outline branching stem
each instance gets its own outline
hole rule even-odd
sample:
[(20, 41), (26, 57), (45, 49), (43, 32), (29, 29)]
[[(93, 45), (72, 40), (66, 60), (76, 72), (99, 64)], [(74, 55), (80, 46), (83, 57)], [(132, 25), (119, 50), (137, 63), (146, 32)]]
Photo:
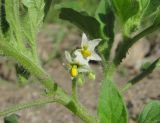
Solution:
[[(10, 109), (4, 110), (4, 112), (1, 112), (1, 116), (7, 115), (9, 113), (13, 113), (11, 112), (18, 111), (24, 109), (29, 108), (32, 106), (36, 106), (42, 104), (48, 103), (55, 102), (55, 101), (63, 105), (71, 111), (82, 120), (86, 123), (99, 123), (99, 122), (98, 118), (89, 113), (87, 109), (79, 103), (66, 94), (64, 90), (56, 84), (40, 66), (36, 64), (24, 54), (16, 50), (16, 48), (15, 48), (8, 43), (1, 40), (0, 43), (0, 48), (3, 52), (4, 54), (13, 58), (23, 65), (25, 68), (29, 70), (32, 74), (33, 75), (39, 79), (42, 85), (44, 85), (45, 88), (48, 89), (48, 92), (56, 97), (56, 98), (44, 100), (40, 100), (39, 104), (38, 101), (32, 102), (31, 103), (27, 105), (28, 104), (21, 105), (21, 104)], [(57, 98), (58, 96), (58, 100)]]
[(154, 24), (150, 26), (145, 29), (144, 30), (133, 37), (131, 38), (125, 37), (123, 42), (121, 42), (121, 43), (118, 47), (116, 53), (116, 55), (114, 59), (114, 62), (116, 65), (117, 66), (121, 63), (123, 58), (126, 57), (126, 53), (128, 52), (129, 48), (131, 48), (133, 45), (134, 44), (140, 39), (145, 36), (149, 34), (150, 34), (158, 29), (159, 29), (160, 25), (160, 24), (154, 25)]
[(157, 58), (148, 68), (140, 73), (140, 74), (128, 81), (124, 88), (120, 91), (123, 93), (127, 91), (127, 90), (139, 82), (141, 81), (139, 80), (141, 80), (151, 73), (153, 72), (153, 71), (156, 67), (160, 60), (160, 58)]
[(1, 111), (0, 112), (0, 117), (3, 117), (9, 114), (13, 113), (17, 111), (31, 108), (37, 106), (43, 105), (48, 103), (52, 103), (57, 101), (59, 100), (57, 100), (52, 96), (53, 97), (44, 98), (35, 100), (31, 102), (29, 102), (22, 104), (18, 104), (7, 108)]

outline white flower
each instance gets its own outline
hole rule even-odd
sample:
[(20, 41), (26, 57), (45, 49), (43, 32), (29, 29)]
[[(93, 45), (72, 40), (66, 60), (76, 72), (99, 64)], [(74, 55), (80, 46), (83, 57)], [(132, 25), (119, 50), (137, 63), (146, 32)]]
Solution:
[(77, 77), (79, 73), (83, 73), (88, 72), (91, 70), (87, 60), (83, 58), (83, 57), (80, 52), (74, 51), (72, 55), (67, 51), (65, 51), (65, 56), (67, 60), (68, 64), (66, 66), (70, 73), (72, 77)]
[(67, 51), (65, 51), (65, 56), (67, 60), (67, 62), (69, 62), (71, 64), (76, 64), (80, 66), (85, 66), (89, 67), (88, 61), (87, 60), (83, 58), (82, 54), (76, 50), (75, 50), (72, 55), (71, 57), (71, 54)]
[(78, 50), (82, 55), (83, 57), (89, 61), (90, 60), (101, 61), (101, 59), (99, 55), (95, 52), (95, 47), (100, 43), (101, 39), (97, 39), (89, 40), (85, 34), (86, 33), (83, 33), (82, 38), (81, 49), (78, 49)]

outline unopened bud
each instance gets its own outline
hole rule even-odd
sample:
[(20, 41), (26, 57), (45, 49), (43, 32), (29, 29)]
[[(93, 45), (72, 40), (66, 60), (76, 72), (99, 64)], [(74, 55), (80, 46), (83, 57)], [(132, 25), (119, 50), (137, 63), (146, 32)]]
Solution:
[(85, 82), (84, 77), (85, 76), (80, 75), (77, 77), (77, 81), (78, 85), (83, 86)]
[(95, 80), (96, 76), (95, 77), (95, 73), (91, 72), (88, 73), (88, 78), (92, 80)]

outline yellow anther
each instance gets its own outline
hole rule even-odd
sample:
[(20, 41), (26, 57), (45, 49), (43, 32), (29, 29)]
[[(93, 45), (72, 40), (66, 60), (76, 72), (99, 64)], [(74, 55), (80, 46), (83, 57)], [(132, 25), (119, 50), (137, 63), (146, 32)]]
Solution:
[(82, 49), (81, 52), (84, 58), (86, 58), (90, 56), (91, 56), (91, 52), (87, 49)]
[(77, 65), (73, 65), (71, 69), (70, 73), (72, 77), (76, 77), (78, 74), (78, 72)]

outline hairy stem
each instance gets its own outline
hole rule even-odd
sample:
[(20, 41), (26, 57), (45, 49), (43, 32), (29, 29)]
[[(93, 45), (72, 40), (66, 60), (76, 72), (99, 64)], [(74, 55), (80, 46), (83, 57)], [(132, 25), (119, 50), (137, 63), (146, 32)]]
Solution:
[(63, 105), (69, 109), (76, 115), (84, 121), (84, 122), (89, 123), (99, 123), (97, 119), (91, 115), (86, 110), (81, 104), (77, 103), (76, 103), (69, 98), (65, 96), (61, 96), (62, 95), (58, 96), (54, 96), (42, 97), (44, 98), (37, 99), (33, 101), (21, 104), (18, 104), (5, 109), (1, 111), (0, 112), (0, 117), (3, 117), (15, 112), (22, 110), (27, 109), (34, 107), (41, 106), (47, 104), (56, 102)]
[(32, 51), (33, 57), (36, 63), (39, 64), (40, 64), (39, 57), (38, 56), (36, 43), (34, 43), (34, 45), (32, 47)]
[(136, 41), (137, 41), (143, 37), (157, 30), (157, 28), (158, 30), (160, 25), (155, 25), (157, 26), (154, 25), (152, 25), (150, 26), (135, 36), (130, 40), (132, 46)]
[(76, 79), (73, 79), (72, 82), (72, 96), (73, 100), (78, 101), (77, 94), (77, 84)]
[[(70, 110), (77, 116), (86, 123), (98, 123), (98, 118), (97, 118), (88, 112), (86, 108), (85, 108), (79, 103), (74, 100), (69, 96), (67, 95), (63, 89), (56, 84), (40, 66), (36, 64), (26, 56), (11, 45), (9, 43), (2, 41), (0, 41), (0, 49), (4, 52), (2, 53), (13, 58), (23, 65), (24, 67), (30, 71), (33, 75), (39, 79), (42, 85), (44, 85), (45, 88), (48, 89), (49, 93), (55, 95), (53, 96), (58, 97), (58, 100), (55, 100), (53, 97), (53, 100), (50, 100), (40, 101), (42, 104), (47, 103), (53, 102), (55, 101), (61, 104), (62, 104)], [(29, 106), (34, 106), (39, 105), (35, 102), (28, 105), (23, 105), (25, 106), (20, 105), (20, 109), (19, 106), (11, 109), (11, 111), (4, 110), (6, 111), (4, 114), (10, 113), (14, 111), (17, 111), (23, 109), (31, 107)]]
[(160, 58), (157, 58), (146, 70), (142, 72), (138, 75), (130, 80), (129, 80), (125, 86), (121, 91), (123, 94), (125, 92), (134, 85), (138, 83), (139, 81), (140, 83), (140, 79), (141, 80), (151, 73), (152, 73), (152, 72), (156, 67), (158, 63), (160, 60), (159, 61)]
[(53, 91), (55, 87), (55, 82), (54, 84), (52, 80), (45, 71), (39, 66), (35, 63), (29, 58), (15, 48), (11, 46), (12, 45), (5, 43), (7, 42), (0, 41), (0, 47), (3, 52), (3, 54), (4, 54), (11, 57), (15, 59), (20, 63), (27, 69), (35, 76), (39, 79), (44, 86), (50, 91)]
[(28, 109), (32, 107), (43, 105), (47, 104), (48, 103), (52, 103), (58, 101), (55, 97), (51, 96), (53, 97), (44, 98), (35, 100), (31, 102), (29, 102), (22, 104), (18, 104), (7, 108), (1, 111), (0, 112), (0, 117), (3, 117), (7, 115), (15, 112), (21, 110)]
[(132, 45), (133, 47), (133, 43), (134, 45), (138, 40), (147, 35), (157, 30), (158, 28), (159, 30), (160, 24), (158, 25), (159, 24), (155, 25), (154, 24), (150, 26), (138, 34), (136, 35), (132, 38), (125, 37), (123, 42), (121, 42), (121, 43), (118, 47), (116, 53), (116, 57), (115, 55), (114, 62), (117, 67), (121, 62), (124, 57), (125, 57), (127, 52)]

